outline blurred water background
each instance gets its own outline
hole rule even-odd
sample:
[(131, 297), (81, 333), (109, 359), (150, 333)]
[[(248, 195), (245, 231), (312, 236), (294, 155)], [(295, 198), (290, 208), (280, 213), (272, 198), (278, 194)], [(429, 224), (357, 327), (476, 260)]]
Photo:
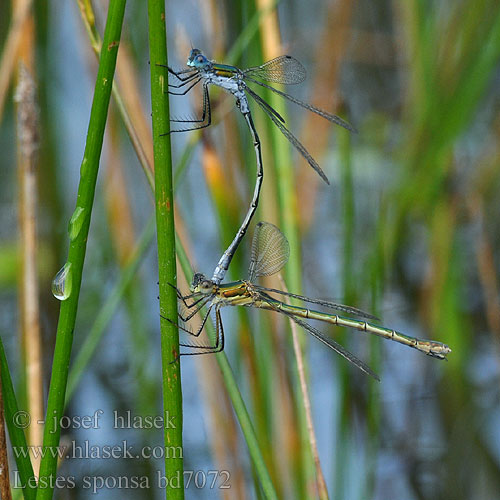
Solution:
[[(264, 147), (264, 192), (255, 220), (274, 222), (291, 240), (292, 261), (285, 274), (290, 290), (317, 298), (334, 299), (374, 312), (389, 326), (410, 335), (443, 341), (453, 349), (446, 364), (401, 346), (356, 332), (325, 329), (380, 374), (381, 383), (374, 382), (313, 339), (305, 339), (313, 414), (321, 464), (331, 499), (500, 499), (500, 381), (499, 377), (500, 155), (500, 5), (493, 1), (279, 1), (273, 9), (262, 0), (245, 1), (167, 1), (169, 65), (182, 69), (192, 44), (217, 61), (248, 67), (284, 53), (298, 58), (308, 70), (307, 83), (285, 89), (294, 96), (341, 115), (360, 131), (355, 136), (291, 104), (285, 111), (288, 124), (332, 180), (328, 187), (294, 150), (282, 157), (269, 121), (256, 109), (255, 121)], [(59, 303), (50, 292), (50, 281), (67, 258), (67, 224), (74, 207), (97, 66), (77, 3), (52, 1), (35, 5), (35, 66), (40, 112), (40, 147), (38, 164), (37, 245), (44, 396), (48, 387)], [(161, 376), (156, 253), (154, 239), (109, 325), (67, 407), (68, 416), (102, 414), (101, 429), (66, 429), (62, 440), (101, 447), (126, 441), (136, 449), (162, 444), (162, 430), (113, 428), (112, 412), (154, 415), (161, 412)], [(245, 214), (254, 186), (255, 164), (250, 136), (231, 96), (211, 90), (215, 123), (202, 133), (173, 135), (177, 225), (195, 269), (209, 275)], [(316, 498), (309, 463), (301, 437), (293, 354), (287, 324), (266, 311), (225, 310), (226, 350), (254, 423), (269, 471), (281, 498)], [(77, 354), (103, 305), (121, 277), (128, 258), (153, 211), (151, 191), (115, 106), (111, 105), (87, 253), (74, 345)], [(231, 489), (189, 487), (186, 498), (261, 498), (244, 442), (213, 358), (196, 356), (182, 359), (185, 469), (190, 471), (229, 470)], [(12, 85), (1, 116), (0, 330), (22, 405), (26, 405), (26, 373), (20, 329), (19, 284), (19, 188), (16, 160), (15, 110)], [(137, 127), (148, 137), (150, 110), (146, 6), (141, 2), (128, 3), (119, 58), (118, 82)], [(163, 459), (68, 459), (60, 465), (60, 474), (75, 477), (75, 487), (56, 491), (56, 498), (91, 498), (84, 477), (149, 477), (154, 485)], [(194, 91), (185, 97), (170, 97), (172, 116), (200, 114), (201, 93)], [(164, 490), (101, 488), (97, 496), (105, 498), (162, 498)], [(229, 271), (229, 279), (245, 279), (251, 239), (247, 235)], [(0, 22), (0, 41), (6, 41), (11, 9), (4, 2)], [(94, 1), (98, 29), (101, 33), (107, 4)], [(293, 174), (291, 181), (280, 176), (283, 161)]]

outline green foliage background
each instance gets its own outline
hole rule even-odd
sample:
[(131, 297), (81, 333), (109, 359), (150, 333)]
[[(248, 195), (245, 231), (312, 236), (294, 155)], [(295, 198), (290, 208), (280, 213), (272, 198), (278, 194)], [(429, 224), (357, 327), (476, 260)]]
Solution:
[[(373, 2), (303, 2), (283, 0), (270, 7), (264, 2), (168, 2), (166, 3), (169, 64), (182, 68), (192, 43), (217, 61), (248, 67), (265, 61), (273, 51), (297, 56), (308, 70), (307, 84), (285, 91), (346, 118), (360, 131), (354, 136), (304, 111), (271, 100), (328, 175), (332, 186), (326, 186), (256, 109), (255, 120), (263, 145), (265, 180), (257, 218), (278, 224), (291, 242), (291, 260), (284, 273), (289, 290), (315, 297), (333, 298), (375, 312), (388, 325), (411, 335), (443, 341), (454, 350), (444, 364), (388, 342), (341, 330), (328, 332), (372, 366), (382, 377), (378, 385), (303, 336), (321, 464), (331, 498), (483, 499), (500, 497), (499, 368), (500, 311), (498, 281), (500, 261), (499, 158), (500, 5), (493, 0)], [(66, 411), (68, 415), (91, 414), (99, 407), (150, 416), (161, 411), (157, 269), (150, 216), (153, 212), (147, 10), (142, 1), (127, 4), (117, 67), (118, 80), (109, 111), (74, 336)], [(184, 400), (184, 469), (229, 470), (231, 490), (188, 488), (187, 498), (267, 498), (274, 489), (279, 498), (316, 498), (314, 466), (309, 449), (288, 326), (267, 312), (224, 311), (228, 362), (202, 357), (181, 359)], [(37, 253), (44, 398), (46, 402), (60, 304), (50, 294), (50, 280), (67, 259), (67, 224), (74, 208), (97, 67), (93, 55), (104, 29), (108, 5), (51, 2), (35, 5), (34, 74), (38, 89), (40, 145), (37, 164)], [(211, 90), (215, 124), (201, 133), (172, 135), (180, 288), (188, 287), (180, 270), (191, 267), (209, 274), (240, 224), (253, 190), (255, 161), (249, 134), (230, 96)], [(19, 407), (28, 409), (27, 388), (30, 384), (21, 331), (19, 221), (22, 216), (16, 167), (16, 114), (13, 75), (0, 123), (2, 219), (0, 248), (1, 334)], [(99, 461), (99, 476), (154, 476), (163, 466), (159, 460)], [(96, 474), (93, 460), (67, 460), (60, 465), (59, 474), (76, 476), (75, 498), (88, 498), (82, 477)], [(130, 438), (138, 445), (162, 445), (162, 433), (143, 429), (128, 435), (112, 429), (104, 437), (108, 443)], [(172, 116), (199, 113), (200, 95), (195, 91), (184, 98), (170, 98)], [(229, 279), (246, 278), (250, 240), (247, 235), (230, 268)], [(127, 490), (127, 498), (161, 498), (165, 490)], [(12, 15), (0, 18), (0, 43), (6, 43)], [(65, 430), (62, 439), (96, 439), (95, 434)]]

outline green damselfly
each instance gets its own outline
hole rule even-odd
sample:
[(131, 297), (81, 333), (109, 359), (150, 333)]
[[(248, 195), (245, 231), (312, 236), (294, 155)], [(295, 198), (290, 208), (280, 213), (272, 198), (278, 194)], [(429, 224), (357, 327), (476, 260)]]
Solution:
[[(256, 278), (271, 275), (280, 271), (289, 259), (289, 245), (287, 239), (275, 225), (261, 221), (257, 226), (253, 240), (248, 280), (221, 284), (217, 284), (197, 272), (193, 277), (190, 294), (184, 296), (177, 290), (178, 296), (184, 307), (190, 312), (186, 315), (180, 314), (182, 321), (187, 322), (206, 306), (201, 325), (194, 333), (184, 327), (180, 328), (196, 338), (200, 335), (211, 312), (215, 311), (216, 339), (214, 345), (207, 346), (187, 344), (180, 345), (197, 350), (181, 354), (198, 354), (220, 352), (224, 347), (224, 333), (221, 315), (221, 308), (227, 306), (242, 306), (269, 310), (283, 314), (303, 328), (313, 336), (366, 373), (377, 379), (379, 378), (367, 365), (334, 340), (304, 320), (317, 320), (337, 326), (352, 328), (366, 333), (373, 334), (406, 345), (437, 359), (444, 359), (451, 350), (447, 345), (437, 341), (417, 339), (368, 321), (377, 318), (356, 308), (328, 301), (313, 299), (299, 295), (261, 286), (255, 283)], [(317, 311), (312, 309), (287, 304), (273, 297), (272, 294), (290, 297), (304, 302), (318, 305), (348, 315), (361, 317), (366, 319), (355, 319), (342, 315)]]

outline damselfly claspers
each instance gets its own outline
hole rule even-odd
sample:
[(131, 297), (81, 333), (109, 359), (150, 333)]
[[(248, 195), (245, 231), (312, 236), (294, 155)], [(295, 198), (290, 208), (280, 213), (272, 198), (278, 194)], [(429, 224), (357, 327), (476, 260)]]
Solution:
[(353, 127), (339, 117), (302, 101), (261, 81), (283, 84), (298, 84), (306, 79), (306, 71), (299, 61), (288, 55), (278, 57), (261, 65), (243, 70), (231, 65), (220, 64), (210, 60), (198, 49), (192, 49), (187, 61), (188, 68), (177, 72), (167, 66), (168, 72), (180, 80), (179, 84), (169, 84), (169, 87), (180, 89), (186, 86), (186, 89), (178, 92), (169, 90), (170, 95), (185, 95), (201, 81), (203, 88), (203, 107), (201, 119), (187, 120), (171, 120), (175, 122), (192, 124), (183, 128), (171, 130), (172, 133), (199, 129), (207, 127), (211, 124), (211, 110), (208, 86), (215, 85), (224, 89), (235, 97), (237, 106), (243, 115), (251, 131), (257, 158), (257, 180), (251, 205), (243, 223), (233, 241), (221, 258), (211, 280), (219, 284), (223, 279), (236, 249), (241, 241), (257, 208), (263, 176), (260, 141), (253, 122), (247, 97), (251, 96), (289, 141), (318, 173), (325, 182), (329, 184), (327, 176), (302, 144), (286, 127), (284, 118), (268, 103), (248, 86), (248, 82), (261, 86), (297, 104), (350, 131), (356, 131)]
[(184, 306), (190, 312), (185, 316), (179, 315), (184, 322), (188, 321), (206, 305), (201, 325), (197, 331), (193, 332), (184, 327), (180, 328), (196, 338), (200, 335), (211, 312), (215, 310), (216, 339), (214, 345), (207, 346), (184, 344), (179, 345), (197, 350), (197, 352), (187, 352), (181, 354), (199, 354), (219, 352), (224, 349), (224, 333), (220, 310), (226, 306), (240, 306), (264, 309), (284, 314), (315, 337), (366, 373), (378, 380), (378, 376), (364, 363), (331, 338), (324, 334), (304, 320), (313, 319), (338, 326), (347, 327), (395, 341), (418, 350), (430, 356), (443, 360), (451, 350), (447, 345), (436, 341), (418, 339), (361, 319), (354, 319), (336, 314), (316, 311), (308, 308), (289, 305), (275, 298), (270, 294), (277, 294), (301, 300), (306, 303), (316, 304), (335, 311), (372, 320), (377, 318), (354, 307), (327, 301), (314, 299), (276, 289), (268, 288), (256, 284), (254, 280), (259, 277), (272, 275), (280, 271), (289, 259), (289, 244), (285, 237), (277, 227), (269, 223), (261, 222), (257, 224), (252, 244), (251, 257), (248, 280), (221, 284), (217, 284), (197, 272), (193, 277), (190, 294), (184, 296), (177, 290), (178, 296)]

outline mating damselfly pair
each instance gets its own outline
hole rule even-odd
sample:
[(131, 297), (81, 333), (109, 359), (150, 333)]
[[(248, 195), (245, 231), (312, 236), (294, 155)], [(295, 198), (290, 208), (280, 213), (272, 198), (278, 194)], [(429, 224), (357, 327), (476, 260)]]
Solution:
[[(439, 342), (417, 339), (367, 321), (377, 319), (371, 315), (351, 306), (320, 300), (257, 285), (254, 279), (278, 273), (286, 263), (289, 256), (289, 244), (285, 237), (275, 225), (262, 222), (257, 225), (253, 241), (248, 280), (221, 284), (234, 254), (245, 234), (257, 207), (263, 178), (263, 172), (260, 140), (253, 122), (247, 94), (253, 99), (290, 142), (328, 184), (328, 180), (323, 171), (301, 143), (286, 127), (284, 118), (268, 103), (248, 86), (248, 81), (261, 86), (353, 132), (353, 127), (337, 116), (315, 107), (261, 81), (284, 84), (296, 84), (305, 80), (306, 72), (300, 62), (290, 56), (281, 56), (262, 65), (244, 70), (209, 60), (197, 49), (192, 49), (187, 62), (188, 68), (177, 72), (168, 67), (168, 71), (181, 82), (169, 86), (178, 89), (186, 88), (177, 92), (169, 90), (170, 95), (184, 95), (201, 82), (203, 90), (203, 107), (201, 119), (188, 120), (171, 120), (176, 123), (188, 123), (192, 125), (170, 131), (177, 132), (206, 128), (211, 122), (211, 111), (208, 85), (217, 85), (235, 96), (237, 107), (243, 115), (252, 135), (256, 155), (257, 169), (257, 179), (250, 207), (236, 236), (219, 261), (211, 279), (197, 272), (193, 277), (190, 294), (184, 295), (177, 289), (178, 299), (185, 309), (179, 313), (179, 317), (185, 325), (199, 313), (203, 313), (201, 326), (193, 332), (188, 326), (179, 325), (182, 330), (194, 337), (200, 336), (208, 319), (213, 311), (216, 329), (215, 343), (209, 345), (193, 344), (179, 344), (192, 350), (181, 354), (199, 354), (220, 352), (224, 347), (224, 330), (221, 315), (221, 308), (227, 306), (242, 306), (269, 310), (283, 314), (364, 372), (378, 379), (377, 375), (364, 363), (331, 338), (304, 320), (316, 320), (338, 326), (346, 327), (383, 337), (413, 348), (438, 359), (444, 359), (451, 350), (447, 345)], [(291, 305), (275, 298), (274, 295), (286, 296), (340, 312), (344, 315), (328, 313)], [(343, 314), (357, 317), (362, 319), (347, 317)], [(177, 322), (170, 318), (163, 318), (169, 321)]]

